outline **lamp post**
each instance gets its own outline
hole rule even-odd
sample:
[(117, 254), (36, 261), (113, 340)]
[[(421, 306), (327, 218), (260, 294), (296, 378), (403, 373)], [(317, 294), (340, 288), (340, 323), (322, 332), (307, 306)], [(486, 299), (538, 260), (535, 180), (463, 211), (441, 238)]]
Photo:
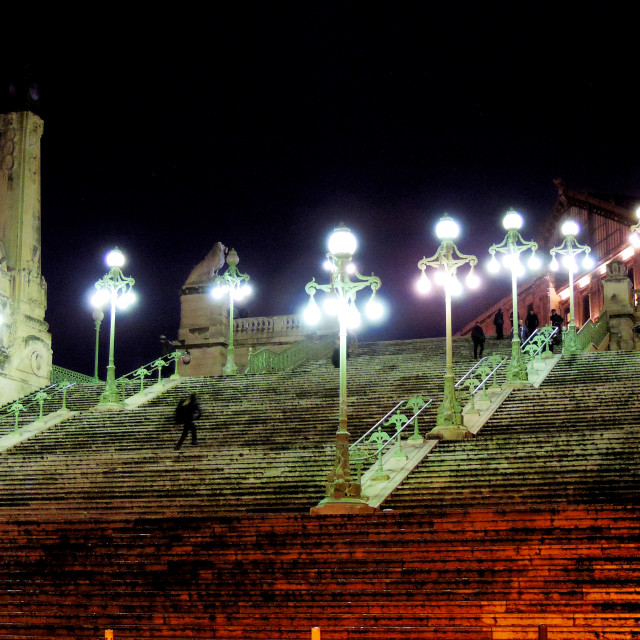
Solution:
[(94, 368), (94, 377), (95, 381), (98, 381), (98, 370), (99, 348), (99, 336), (100, 326), (102, 321), (104, 317), (104, 313), (100, 307), (96, 307), (93, 312), (92, 316), (94, 320), (96, 335), (95, 347)]
[(517, 211), (510, 209), (503, 218), (503, 227), (508, 231), (502, 243), (491, 245), (489, 252), (492, 257), (488, 269), (493, 273), (497, 273), (501, 267), (494, 254), (499, 253), (504, 254), (503, 265), (511, 272), (512, 286), (512, 354), (507, 369), (506, 376), (507, 382), (514, 383), (528, 382), (527, 366), (521, 348), (519, 333), (518, 294), (517, 282), (519, 276), (524, 275), (525, 269), (520, 260), (520, 253), (530, 249), (532, 254), (528, 262), (529, 268), (534, 270), (540, 267), (540, 261), (535, 252), (538, 248), (537, 242), (528, 242), (523, 239), (519, 232), (523, 224), (523, 218)]
[(228, 267), (224, 274), (217, 276), (214, 281), (214, 287), (211, 294), (215, 299), (220, 299), (227, 293), (229, 297), (229, 337), (226, 362), (223, 368), (223, 375), (236, 375), (238, 371), (235, 361), (233, 339), (234, 307), (234, 300), (241, 300), (251, 293), (251, 288), (248, 284), (249, 276), (238, 271), (237, 266), (239, 259), (238, 255), (234, 248), (228, 254), (226, 260)]
[(568, 220), (561, 226), (561, 232), (565, 236), (561, 245), (550, 249), (552, 260), (550, 268), (556, 272), (560, 266), (555, 254), (564, 256), (562, 262), (569, 274), (570, 319), (566, 334), (563, 339), (563, 353), (569, 354), (578, 352), (577, 336), (574, 309), (574, 273), (578, 271), (578, 267), (575, 258), (579, 254), (584, 252), (583, 267), (588, 270), (594, 267), (594, 261), (590, 255), (591, 248), (578, 242), (575, 237), (581, 231), (578, 223), (572, 220)]
[(376, 292), (381, 285), (381, 280), (372, 273), (371, 276), (362, 276), (356, 269), (352, 259), (357, 247), (357, 240), (350, 230), (342, 224), (334, 230), (329, 239), (326, 265), (330, 272), (330, 283), (321, 285), (313, 278), (304, 289), (310, 295), (309, 302), (304, 314), (305, 321), (309, 324), (318, 324), (322, 312), (314, 299), (318, 289), (326, 293), (324, 303), (325, 311), (331, 315), (337, 315), (339, 323), (339, 424), (336, 436), (336, 448), (334, 466), (327, 479), (327, 498), (320, 503), (319, 507), (338, 512), (373, 510), (361, 497), (361, 482), (351, 480), (349, 453), (349, 440), (347, 406), (347, 328), (356, 328), (360, 321), (360, 314), (355, 305), (357, 292), (367, 287), (373, 292), (366, 306), (367, 315), (374, 320), (382, 318), (383, 309), (376, 297)]
[(125, 258), (121, 251), (117, 247), (108, 253), (105, 260), (107, 264), (112, 269), (95, 284), (97, 290), (92, 299), (93, 305), (97, 308), (102, 307), (106, 302), (110, 303), (110, 328), (109, 359), (107, 369), (107, 377), (105, 390), (100, 399), (100, 405), (120, 405), (119, 396), (115, 380), (114, 350), (116, 307), (125, 308), (134, 301), (135, 297), (132, 290), (135, 280), (131, 277), (124, 276), (120, 267), (124, 266)]
[(638, 222), (634, 225), (631, 226), (630, 231), (630, 237), (629, 239), (632, 245), (637, 248), (640, 247), (640, 207), (638, 207), (635, 212), (636, 217), (638, 218)]
[(467, 431), (462, 422), (462, 410), (455, 393), (452, 348), (452, 330), (451, 297), (461, 293), (462, 287), (457, 277), (457, 268), (469, 263), (470, 269), (466, 280), (468, 288), (476, 288), (480, 281), (473, 271), (478, 259), (474, 256), (462, 254), (453, 242), (459, 236), (459, 225), (450, 217), (446, 215), (436, 224), (436, 235), (441, 243), (434, 256), (420, 260), (417, 266), (422, 272), (417, 284), (418, 292), (425, 294), (431, 289), (431, 284), (426, 274), (426, 267), (437, 269), (434, 275), (435, 282), (443, 287), (445, 295), (446, 339), (446, 364), (443, 400), (437, 411), (436, 426), (429, 434), (446, 439), (458, 440), (467, 437)]

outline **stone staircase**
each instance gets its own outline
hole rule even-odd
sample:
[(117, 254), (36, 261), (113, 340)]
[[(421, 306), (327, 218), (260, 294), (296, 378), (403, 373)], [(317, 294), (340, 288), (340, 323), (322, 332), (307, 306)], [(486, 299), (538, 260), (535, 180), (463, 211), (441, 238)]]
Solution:
[[(103, 388), (99, 385), (78, 385), (70, 390), (66, 406), (82, 413), (0, 453), (0, 514), (49, 510), (86, 513), (129, 512), (141, 515), (157, 515), (169, 509), (188, 515), (206, 512), (212, 514), (306, 512), (324, 496), (324, 480), (332, 465), (338, 416), (338, 373), (328, 359), (308, 364), (292, 372), (223, 378), (187, 378), (146, 404), (131, 410), (105, 411), (94, 408)], [(442, 392), (444, 339), (386, 343), (360, 346), (348, 364), (349, 427), (354, 441), (398, 402), (416, 393), (439, 402)], [(203, 408), (203, 417), (198, 422), (199, 445), (194, 448), (187, 441), (179, 453), (172, 449), (180, 433), (171, 419), (178, 400), (195, 391)], [(471, 365), (472, 347), (467, 339), (455, 339), (454, 344), (457, 374), (462, 375)], [(435, 423), (435, 402), (420, 423), (423, 433)], [(13, 430), (10, 416), (4, 429)]]
[(388, 509), (466, 509), (471, 503), (496, 508), (503, 506), (528, 508), (556, 504), (638, 504), (640, 500), (640, 464), (637, 453), (640, 442), (640, 401), (636, 386), (640, 376), (640, 354), (633, 352), (602, 352), (562, 357), (540, 388), (516, 389), (485, 425), (477, 438), (470, 441), (440, 443), (385, 504)]
[[(309, 509), (324, 495), (324, 476), (332, 464), (337, 415), (338, 373), (328, 361), (311, 363), (291, 373), (186, 380), (136, 409), (112, 411), (84, 407), (79, 415), (0, 453), (0, 640), (96, 639), (113, 628), (116, 640), (168, 639), (287, 640), (309, 638), (311, 626), (320, 626), (323, 640), (537, 640), (539, 625), (547, 625), (549, 640), (640, 640), (640, 502), (637, 452), (640, 412), (637, 390), (640, 354), (606, 352), (563, 357), (539, 388), (514, 389), (473, 440), (440, 443), (374, 515), (310, 516)], [(353, 441), (403, 397), (418, 393), (439, 403), (442, 392), (444, 340), (362, 344), (349, 362), (350, 429)], [(199, 422), (199, 446), (172, 450), (179, 434), (171, 419), (177, 401), (195, 390), (206, 413)], [(457, 377), (469, 368), (472, 350), (468, 340), (453, 341)], [(435, 418), (432, 412), (420, 425), (423, 434)], [(495, 344), (509, 353), (508, 340)]]
[(104, 629), (113, 629), (117, 640), (160, 638), (295, 640), (309, 638), (311, 626), (320, 626), (323, 640), (441, 640), (536, 639), (539, 624), (546, 624), (553, 640), (614, 640), (639, 638), (640, 618), (638, 607), (640, 568), (639, 542), (640, 511), (626, 508), (586, 507), (522, 512), (479, 510), (437, 516), (428, 513), (317, 517), (295, 515), (225, 518), (170, 518), (46, 520), (3, 523), (0, 544), (3, 560), (0, 572), (0, 639), (34, 638), (84, 639), (104, 637)]

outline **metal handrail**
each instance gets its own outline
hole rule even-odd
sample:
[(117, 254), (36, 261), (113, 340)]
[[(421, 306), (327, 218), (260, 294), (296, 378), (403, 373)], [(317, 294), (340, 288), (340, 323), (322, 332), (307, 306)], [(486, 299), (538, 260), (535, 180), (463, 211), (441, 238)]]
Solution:
[(334, 337), (322, 338), (316, 342), (310, 342), (306, 339), (294, 343), (277, 352), (267, 348), (262, 348), (254, 352), (250, 349), (249, 354), (249, 364), (246, 370), (247, 374), (269, 373), (290, 370), (311, 359), (323, 357), (330, 353), (334, 341)]
[(474, 395), (483, 389), (485, 384), (488, 382), (491, 377), (495, 375), (500, 368), (508, 361), (508, 357), (504, 357), (494, 368), (491, 372), (486, 375), (485, 377), (472, 392), (471, 395)]
[(403, 400), (398, 403), (382, 418), (362, 436), (351, 445), (350, 444), (349, 450), (355, 449), (360, 442), (364, 440), (382, 424), (386, 420), (396, 411), (399, 409), (402, 404), (404, 404), (405, 400)]
[(543, 350), (549, 350), (549, 347), (553, 339), (560, 331), (560, 326), (548, 326), (542, 327), (540, 331), (536, 330), (536, 340), (531, 341), (527, 346), (526, 352), (530, 357), (535, 358), (541, 356)]
[(598, 346), (604, 339), (609, 330), (608, 313), (607, 311), (603, 311), (599, 318), (595, 323), (590, 319), (585, 323), (577, 333), (577, 344), (580, 350), (583, 351), (591, 344)]
[[(407, 419), (404, 425), (393, 434), (384, 444), (380, 445), (376, 451), (369, 454), (361, 449), (357, 450), (362, 453), (362, 457), (351, 457), (351, 460), (356, 463), (361, 462), (376, 457), (384, 451), (384, 449), (391, 446), (395, 440), (399, 440), (401, 433), (418, 418), (421, 413), (432, 404), (433, 399), (429, 399), (412, 417)], [(349, 447), (350, 452), (353, 449), (356, 443), (355, 443)], [(384, 418), (375, 425), (379, 426), (384, 419)], [(392, 412), (388, 412), (387, 417), (391, 415)], [(402, 404), (402, 402), (395, 406), (398, 407)], [(374, 430), (372, 429), (367, 433), (370, 433)]]
[(459, 388), (465, 382), (467, 378), (471, 377), (474, 371), (478, 368), (482, 366), (484, 362), (488, 360), (488, 356), (485, 356), (476, 362), (469, 371), (465, 374), (463, 376), (454, 386), (455, 389)]

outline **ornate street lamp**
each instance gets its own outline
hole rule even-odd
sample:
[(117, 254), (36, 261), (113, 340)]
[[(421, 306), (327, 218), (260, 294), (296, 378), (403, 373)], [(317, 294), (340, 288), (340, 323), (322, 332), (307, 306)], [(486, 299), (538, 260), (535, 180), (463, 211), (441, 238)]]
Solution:
[(350, 473), (348, 420), (347, 415), (347, 366), (347, 328), (357, 328), (360, 322), (360, 314), (355, 305), (357, 292), (367, 287), (373, 292), (366, 306), (366, 313), (373, 320), (381, 319), (383, 312), (382, 306), (376, 297), (376, 292), (381, 285), (380, 279), (372, 274), (366, 277), (359, 273), (351, 261), (357, 246), (356, 237), (342, 224), (334, 230), (329, 239), (326, 265), (330, 272), (330, 282), (326, 284), (318, 284), (314, 278), (304, 287), (310, 297), (308, 305), (304, 313), (304, 319), (309, 324), (316, 324), (320, 321), (321, 311), (314, 297), (319, 289), (325, 293), (323, 304), (326, 313), (337, 316), (339, 323), (339, 424), (336, 436), (336, 450), (334, 466), (327, 479), (327, 498), (320, 503), (320, 507), (328, 504), (328, 509), (334, 508), (339, 511), (367, 511), (372, 509), (361, 498), (361, 486), (359, 481), (353, 481)]
[(431, 283), (426, 274), (426, 267), (435, 268), (434, 281), (443, 287), (445, 296), (446, 330), (446, 365), (443, 400), (437, 411), (436, 427), (429, 434), (446, 439), (458, 440), (467, 437), (467, 430), (462, 423), (462, 410), (455, 393), (452, 351), (452, 334), (451, 297), (461, 294), (462, 286), (457, 277), (457, 269), (466, 264), (471, 265), (466, 280), (467, 286), (472, 289), (479, 287), (479, 280), (473, 270), (478, 261), (475, 256), (462, 254), (453, 242), (459, 236), (459, 225), (450, 217), (445, 215), (436, 226), (436, 235), (441, 243), (434, 256), (420, 260), (417, 266), (422, 272), (417, 284), (418, 291), (424, 294), (430, 291)]
[(503, 218), (503, 226), (507, 231), (507, 235), (501, 243), (492, 245), (489, 249), (491, 260), (489, 264), (489, 271), (496, 274), (500, 269), (500, 265), (494, 254), (499, 253), (505, 254), (502, 262), (506, 268), (511, 271), (512, 283), (512, 354), (507, 369), (506, 376), (507, 382), (516, 383), (528, 382), (527, 365), (521, 350), (519, 333), (518, 296), (518, 289), (517, 285), (518, 277), (524, 275), (526, 269), (520, 260), (520, 253), (530, 249), (532, 253), (528, 262), (529, 268), (533, 270), (540, 268), (540, 261), (535, 252), (538, 248), (537, 242), (528, 242), (523, 239), (518, 230), (523, 226), (523, 218), (517, 211), (510, 209)]
[(105, 390), (100, 399), (100, 404), (120, 406), (119, 395), (115, 380), (114, 350), (116, 307), (123, 309), (130, 305), (135, 300), (135, 296), (132, 290), (135, 280), (131, 277), (124, 277), (120, 267), (124, 266), (125, 258), (121, 251), (117, 247), (108, 253), (105, 259), (107, 265), (112, 269), (95, 284), (97, 290), (92, 299), (92, 303), (97, 309), (110, 302), (110, 331), (109, 358), (107, 370), (107, 378)]
[(211, 292), (212, 297), (219, 299), (228, 294), (229, 298), (229, 337), (226, 362), (223, 368), (223, 375), (236, 375), (238, 371), (235, 361), (233, 340), (234, 310), (234, 301), (239, 301), (247, 297), (251, 292), (251, 288), (248, 284), (249, 276), (238, 271), (237, 266), (239, 259), (238, 255), (235, 249), (231, 249), (228, 254), (226, 260), (228, 267), (224, 274), (217, 276), (214, 281), (214, 287)]
[(563, 255), (562, 263), (569, 273), (570, 319), (566, 334), (563, 339), (563, 354), (578, 353), (577, 336), (574, 309), (574, 273), (578, 271), (578, 267), (575, 257), (579, 254), (584, 252), (583, 267), (589, 271), (595, 264), (593, 258), (589, 255), (591, 250), (589, 246), (579, 244), (575, 237), (581, 231), (578, 223), (572, 220), (568, 220), (561, 226), (561, 232), (565, 237), (561, 245), (550, 249), (552, 260), (550, 268), (556, 272), (560, 266), (555, 254)]
[(95, 347), (94, 368), (94, 377), (95, 381), (99, 381), (98, 374), (99, 346), (99, 334), (101, 323), (104, 318), (104, 313), (100, 307), (96, 307), (93, 311), (92, 316), (94, 320), (96, 335)]

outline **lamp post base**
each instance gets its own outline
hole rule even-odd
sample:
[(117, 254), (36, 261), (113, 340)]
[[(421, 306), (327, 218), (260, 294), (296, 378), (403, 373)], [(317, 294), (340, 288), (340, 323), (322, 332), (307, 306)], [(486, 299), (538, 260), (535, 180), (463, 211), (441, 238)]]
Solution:
[(575, 354), (580, 352), (577, 339), (577, 333), (575, 324), (570, 324), (567, 329), (562, 339), (562, 354)]
[(376, 509), (365, 502), (357, 499), (349, 499), (335, 500), (331, 498), (326, 498), (320, 502), (317, 506), (310, 508), (310, 515), (325, 515), (348, 514), (371, 514), (376, 512)]
[(428, 438), (432, 439), (447, 440), (461, 440), (473, 438), (473, 434), (463, 425), (437, 425), (435, 428), (428, 432)]
[(99, 404), (101, 406), (107, 406), (120, 407), (121, 403), (120, 396), (115, 379), (115, 366), (110, 364), (107, 368), (107, 378), (105, 390), (100, 397)]
[(528, 377), (527, 366), (524, 357), (520, 348), (520, 340), (514, 341), (512, 343), (512, 353), (511, 358), (507, 366), (506, 375), (506, 379), (507, 383), (528, 383)]
[(234, 355), (234, 347), (228, 347), (227, 352), (227, 359), (225, 364), (223, 368), (223, 375), (237, 375), (238, 371), (235, 361)]

